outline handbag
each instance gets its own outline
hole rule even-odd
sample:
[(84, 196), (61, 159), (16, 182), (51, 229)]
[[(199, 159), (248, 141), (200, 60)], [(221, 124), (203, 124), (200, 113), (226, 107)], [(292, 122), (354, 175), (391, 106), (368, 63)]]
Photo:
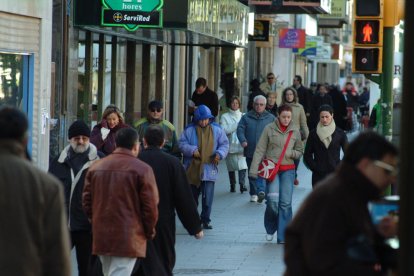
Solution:
[(288, 137), (281, 154), (277, 163), (274, 162), (270, 159), (266, 159), (265, 157), (259, 165), (258, 171), (258, 175), (262, 178), (267, 180), (267, 182), (272, 182), (276, 176), (278, 172), (281, 163), (284, 156), (291, 137), (293, 133), (293, 131), (289, 131)]

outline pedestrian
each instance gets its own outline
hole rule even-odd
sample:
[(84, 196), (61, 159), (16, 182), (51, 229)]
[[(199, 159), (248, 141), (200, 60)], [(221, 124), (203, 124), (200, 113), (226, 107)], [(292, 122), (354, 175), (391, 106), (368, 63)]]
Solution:
[(54, 177), (45, 173), (31, 164), (27, 157), (26, 150), (28, 139), (28, 122), (25, 114), (16, 108), (4, 105), (0, 110), (0, 198), (1, 206), (0, 211), (0, 232), (1, 240), (0, 267), (2, 275), (14, 275), (25, 276), (38, 275), (53, 276), (57, 275), (70, 276), (71, 272), (69, 240), (67, 228), (62, 187), (58, 180)]
[(270, 92), (275, 93), (276, 95), (276, 99), (279, 100), (279, 102), (277, 101), (276, 105), (278, 103), (281, 101), (278, 99), (277, 90), (277, 79), (274, 74), (275, 73), (269, 72), (266, 76), (266, 81), (260, 84), (260, 90), (264, 92), (265, 96), (266, 95)]
[(175, 128), (173, 124), (167, 120), (163, 119), (163, 105), (160, 101), (154, 100), (149, 103), (148, 107), (147, 116), (135, 122), (134, 126), (138, 133), (140, 138), (141, 146), (143, 143), (143, 138), (146, 131), (149, 126), (154, 125), (159, 125), (163, 129), (164, 133), (165, 142), (163, 148), (164, 151), (177, 157), (181, 159), (181, 153), (178, 147), (177, 137)]
[[(383, 137), (371, 131), (362, 133), (349, 144), (339, 167), (334, 173), (321, 182), (305, 200), (296, 214), (293, 220), (286, 230), (286, 241), (284, 257), (286, 268), (285, 275), (352, 275), (356, 276), (377, 275), (383, 275), (380, 270), (385, 264), (381, 258), (383, 250), (377, 251), (377, 249), (385, 249), (383, 240), (396, 234), (391, 226), (395, 222), (388, 217), (375, 227), (368, 209), (368, 202), (380, 198), (387, 187), (396, 181), (397, 149)], [(363, 260), (358, 260), (358, 254)]]
[(129, 126), (124, 123), (124, 120), (119, 108), (114, 105), (110, 105), (106, 107), (103, 113), (101, 122), (95, 125), (91, 133), (90, 142), (95, 145), (97, 149), (107, 155), (111, 154), (115, 150), (116, 146), (115, 139), (116, 132), (121, 129)]
[[(305, 111), (302, 105), (298, 102), (299, 98), (296, 90), (292, 87), (288, 87), (283, 90), (282, 95), (282, 104), (288, 104), (292, 109), (292, 123), (299, 129), (301, 136), (302, 142), (305, 144), (308, 137), (309, 133)], [(299, 186), (299, 181), (297, 175), (297, 170), (300, 162), (300, 158), (294, 160), (295, 166), (295, 177), (294, 184)]]
[(328, 93), (328, 86), (325, 84), (320, 84), (315, 95), (313, 95), (312, 100), (310, 116), (310, 120), (309, 129), (311, 130), (315, 129), (319, 121), (319, 109), (321, 105), (326, 104), (332, 106), (333, 106), (332, 98), (331, 97)]
[(347, 126), (346, 122), (347, 118), (347, 104), (344, 96), (339, 89), (337, 85), (331, 85), (329, 91), (329, 95), (331, 96), (332, 100), (332, 106), (334, 111), (334, 115), (333, 119), (334, 119), (336, 125), (341, 129), (345, 131)]
[(230, 192), (235, 192), (236, 188), (236, 172), (238, 172), (240, 191), (242, 193), (247, 190), (245, 183), (247, 168), (246, 158), (243, 154), (243, 148), (240, 143), (237, 137), (237, 127), (240, 120), (243, 114), (240, 110), (241, 103), (239, 97), (233, 96), (231, 99), (231, 109), (227, 112), (222, 115), (220, 119), (220, 124), (227, 135), (229, 142), (229, 152), (226, 158), (226, 162), (230, 183)]
[(250, 111), (253, 109), (253, 100), (256, 96), (260, 95), (265, 96), (267, 95), (260, 89), (260, 83), (257, 79), (253, 79), (250, 83), (250, 90), (248, 102), (247, 106), (247, 110)]
[(308, 121), (309, 121), (311, 110), (313, 93), (312, 90), (302, 85), (302, 78), (300, 75), (296, 75), (293, 80), (293, 88), (295, 88), (297, 92), (298, 98), (298, 103), (299, 103), (303, 106), (307, 120)]
[(218, 163), (227, 156), (229, 149), (229, 142), (223, 129), (217, 124), (213, 122), (214, 118), (209, 108), (205, 105), (201, 105), (194, 111), (193, 123), (189, 124), (182, 133), (179, 142), (179, 146), (183, 154), (184, 160), (184, 166), (186, 170), (186, 174), (191, 187), (194, 199), (197, 205), (200, 192), (202, 195), (202, 204), (201, 221), (204, 229), (212, 229), (211, 221), (210, 217), (211, 213), (214, 194), (214, 185), (218, 175)]
[(277, 107), (278, 107), (276, 103), (277, 98), (277, 94), (274, 92), (268, 92), (267, 95), (267, 101), (266, 110), (276, 117), (277, 117)]
[[(237, 136), (241, 144), (244, 149), (244, 155), (246, 158), (248, 169), (250, 169), (253, 156), (255, 151), (256, 145), (266, 125), (273, 123), (276, 117), (271, 114), (265, 110), (267, 99), (263, 96), (259, 95), (254, 98), (254, 109), (242, 116), (238, 125), (237, 130)], [(249, 186), (250, 202), (257, 202), (258, 199), (256, 185), (256, 179), (249, 176)]]
[(322, 105), (319, 110), (320, 120), (316, 129), (312, 130), (307, 141), (304, 156), (304, 161), (307, 166), (312, 172), (312, 187), (315, 188), (317, 183), (324, 179), (329, 174), (335, 171), (340, 162), (341, 148), (344, 152), (348, 142), (346, 134), (343, 130), (337, 127), (333, 118), (334, 112), (332, 107), (328, 105)]
[[(203, 232), (201, 228), (201, 223), (197, 208), (192, 196), (191, 188), (187, 180), (185, 171), (180, 161), (162, 150), (164, 142), (164, 130), (158, 125), (152, 125), (147, 128), (143, 139), (145, 149), (140, 152), (139, 159), (150, 165), (154, 172), (160, 198), (158, 207), (159, 211), (159, 218), (156, 227), (156, 235), (153, 241), (149, 241), (153, 246), (155, 252), (151, 252), (147, 250), (147, 256), (143, 261), (141, 267), (142, 272), (135, 275), (172, 275), (176, 257), (175, 250), (175, 240), (176, 232), (175, 219), (176, 213), (188, 233), (198, 239), (203, 238)], [(158, 273), (158, 269), (164, 269)]]
[(346, 82), (345, 86), (342, 91), (343, 95), (344, 95), (347, 101), (347, 107), (351, 107), (353, 112), (356, 114), (358, 113), (359, 107), (359, 95), (357, 90), (352, 82)]
[(189, 110), (190, 114), (194, 114), (194, 111), (198, 106), (203, 105), (207, 106), (211, 111), (212, 115), (217, 118), (219, 105), (217, 94), (215, 92), (208, 88), (206, 79), (201, 77), (197, 79), (195, 84), (196, 88), (192, 95), (191, 100), (194, 104), (195, 106), (190, 108)]
[(266, 241), (272, 241), (275, 233), (277, 232), (277, 243), (282, 244), (285, 242), (285, 228), (292, 218), (292, 203), (293, 187), (295, 176), (295, 168), (294, 159), (299, 159), (303, 153), (303, 144), (299, 131), (292, 121), (292, 108), (287, 105), (281, 105), (278, 110), (278, 117), (273, 123), (269, 124), (265, 127), (257, 144), (249, 172), (250, 176), (254, 178), (258, 178), (258, 171), (259, 165), (264, 158), (270, 159), (277, 164), (287, 142), (285, 153), (280, 163), (278, 173), (274, 179), (266, 185), (264, 181), (257, 181), (264, 184), (261, 188), (259, 185), (259, 200), (263, 200), (266, 196), (266, 208), (264, 216), (264, 224), (266, 231)]
[(63, 186), (66, 209), (68, 220), (67, 226), (69, 230), (72, 248), (75, 247), (79, 276), (87, 276), (90, 270), (92, 246), (91, 224), (82, 208), (82, 195), (84, 184), (85, 176), (88, 169), (94, 162), (105, 156), (103, 153), (97, 151), (96, 147), (88, 141), (91, 133), (90, 129), (83, 120), (77, 120), (70, 125), (68, 132), (69, 143), (55, 159), (51, 163), (49, 167), (49, 172), (55, 176), (62, 182)]
[(117, 131), (115, 140), (117, 147), (112, 154), (94, 163), (89, 169), (86, 175), (85, 184), (83, 192), (83, 208), (91, 221), (93, 241), (92, 246), (92, 253), (99, 256), (102, 263), (102, 269), (105, 276), (124, 275), (130, 275), (136, 262), (141, 262), (146, 255), (146, 241), (155, 237), (155, 227), (158, 217), (158, 205), (159, 197), (154, 175), (150, 166), (137, 159), (139, 151), (139, 138), (137, 132), (131, 128), (124, 128)]

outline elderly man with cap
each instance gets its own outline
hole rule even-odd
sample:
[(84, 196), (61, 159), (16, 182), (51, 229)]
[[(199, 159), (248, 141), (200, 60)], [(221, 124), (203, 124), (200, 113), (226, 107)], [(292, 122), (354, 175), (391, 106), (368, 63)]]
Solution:
[(160, 101), (154, 100), (149, 103), (148, 108), (148, 112), (146, 117), (139, 120), (134, 123), (134, 126), (137, 131), (139, 135), (141, 145), (143, 142), (143, 138), (147, 129), (151, 125), (158, 125), (163, 129), (164, 133), (164, 137), (165, 141), (162, 150), (179, 158), (181, 158), (181, 153), (178, 147), (177, 141), (177, 137), (174, 125), (167, 120), (163, 120), (163, 106)]
[(229, 149), (229, 142), (226, 134), (222, 128), (218, 124), (213, 121), (214, 117), (209, 108), (205, 105), (201, 105), (194, 111), (193, 123), (189, 124), (180, 136), (179, 143), (179, 147), (183, 154), (187, 178), (191, 186), (194, 198), (197, 205), (200, 192), (202, 195), (202, 204), (201, 221), (204, 229), (212, 229), (210, 217), (212, 207), (214, 192), (214, 185), (218, 175), (218, 163), (227, 156)]
[(92, 248), (91, 225), (87, 217), (82, 208), (82, 194), (85, 176), (88, 169), (95, 161), (103, 157), (103, 153), (97, 151), (97, 148), (88, 141), (91, 133), (90, 129), (85, 122), (79, 120), (72, 123), (68, 131), (69, 144), (62, 151), (51, 163), (49, 168), (49, 172), (57, 177), (62, 183), (64, 188), (65, 202), (68, 215), (68, 225), (70, 233), (72, 248), (75, 246), (78, 265), (79, 276), (88, 275), (88, 269)]

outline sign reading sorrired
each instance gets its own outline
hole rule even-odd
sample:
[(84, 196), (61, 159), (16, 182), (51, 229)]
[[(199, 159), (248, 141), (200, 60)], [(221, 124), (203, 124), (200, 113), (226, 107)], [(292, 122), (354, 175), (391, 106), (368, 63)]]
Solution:
[(303, 29), (292, 29), (284, 28), (279, 30), (279, 48), (305, 48), (305, 43), (306, 39), (305, 34), (305, 30)]
[(129, 31), (134, 31), (140, 27), (151, 28), (149, 27), (161, 28), (163, 24), (163, 13), (162, 15), (163, 0), (102, 0), (102, 8), (101, 25), (106, 26), (122, 26)]

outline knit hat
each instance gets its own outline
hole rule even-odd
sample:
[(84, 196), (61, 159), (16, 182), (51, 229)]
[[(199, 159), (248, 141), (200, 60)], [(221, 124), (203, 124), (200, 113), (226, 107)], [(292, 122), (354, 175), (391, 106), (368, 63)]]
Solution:
[(154, 100), (150, 102), (148, 106), (148, 109), (162, 109), (163, 107), (162, 103), (160, 101)]
[(85, 122), (81, 120), (76, 120), (78, 121), (73, 122), (69, 128), (68, 133), (68, 138), (70, 139), (74, 137), (82, 135), (83, 136), (90, 137), (91, 132), (89, 127), (88, 126)]

